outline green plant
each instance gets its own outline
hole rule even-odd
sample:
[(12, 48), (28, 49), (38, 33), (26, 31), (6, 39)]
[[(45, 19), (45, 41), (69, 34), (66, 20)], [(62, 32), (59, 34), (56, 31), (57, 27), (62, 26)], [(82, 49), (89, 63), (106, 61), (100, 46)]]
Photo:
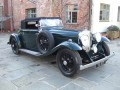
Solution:
[(114, 25), (112, 25), (108, 27), (107, 30), (110, 31), (119, 31), (120, 30), (118, 26)]

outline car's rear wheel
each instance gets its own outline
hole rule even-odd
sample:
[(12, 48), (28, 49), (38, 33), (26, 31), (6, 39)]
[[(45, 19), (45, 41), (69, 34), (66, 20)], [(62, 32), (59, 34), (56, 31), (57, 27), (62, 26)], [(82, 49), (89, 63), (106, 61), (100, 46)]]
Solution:
[(15, 38), (12, 38), (11, 41), (11, 47), (14, 54), (19, 54), (20, 53), (19, 49), (19, 46)]
[(73, 51), (68, 49), (64, 49), (58, 52), (56, 57), (58, 66), (63, 75), (68, 76), (68, 77), (72, 76), (80, 69), (81, 59), (81, 58), (78, 52), (77, 51)]
[(102, 42), (102, 45), (105, 55), (108, 56), (110, 55), (110, 50), (108, 46), (105, 42)]
[(37, 39), (37, 45), (40, 53), (45, 54), (46, 53), (53, 48), (54, 44), (54, 40), (53, 36), (50, 32), (46, 31), (41, 31), (38, 36)]

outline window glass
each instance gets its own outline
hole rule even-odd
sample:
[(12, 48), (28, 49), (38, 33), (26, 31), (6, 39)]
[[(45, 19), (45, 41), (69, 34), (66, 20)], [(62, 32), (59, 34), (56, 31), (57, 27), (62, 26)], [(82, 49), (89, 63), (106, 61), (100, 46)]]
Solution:
[(68, 23), (72, 24), (77, 23), (78, 11), (78, 5), (76, 4), (72, 5), (66, 5), (66, 23)]
[(57, 19), (41, 19), (40, 22), (41, 27), (48, 27), (59, 26), (63, 26), (62, 21), (63, 20)]
[(36, 16), (36, 9), (34, 8), (30, 9), (26, 9), (26, 18), (35, 18)]
[(100, 21), (109, 21), (109, 17), (110, 9), (110, 5), (109, 4), (105, 4), (101, 3), (100, 6), (100, 18), (99, 16)]
[(26, 22), (26, 29), (37, 29), (36, 24), (38, 24), (38, 22), (36, 21), (30, 21)]

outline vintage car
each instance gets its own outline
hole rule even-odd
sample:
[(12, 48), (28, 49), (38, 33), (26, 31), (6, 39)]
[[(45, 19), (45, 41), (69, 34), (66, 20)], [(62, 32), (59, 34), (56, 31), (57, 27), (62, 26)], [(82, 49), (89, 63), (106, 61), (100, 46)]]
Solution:
[(53, 54), (56, 55), (56, 61), (60, 70), (64, 76), (73, 76), (78, 70), (82, 70), (93, 66), (104, 64), (113, 54), (110, 54), (110, 50), (106, 42), (109, 42), (109, 39), (108, 39), (100, 34), (101, 33), (94, 33), (94, 34), (88, 30), (79, 30), (81, 31), (69, 30), (65, 29), (63, 26), (62, 20), (58, 17), (42, 17), (38, 18), (35, 18), (22, 20), (21, 23), (21, 28), (18, 33), (15, 33), (11, 34), (10, 38), (8, 43), (11, 44), (11, 47), (13, 51), (13, 53), (18, 54), (21, 52), (23, 52), (36, 56), (41, 56), (39, 57), (51, 55)]

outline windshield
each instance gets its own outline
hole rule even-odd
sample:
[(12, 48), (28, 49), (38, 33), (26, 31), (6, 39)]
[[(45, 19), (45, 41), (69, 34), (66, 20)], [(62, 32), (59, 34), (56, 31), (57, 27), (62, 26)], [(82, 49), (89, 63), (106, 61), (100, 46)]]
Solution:
[(63, 26), (62, 21), (63, 20), (57, 19), (41, 19), (40, 22), (41, 27), (52, 27), (55, 26), (53, 27), (58, 26)]

